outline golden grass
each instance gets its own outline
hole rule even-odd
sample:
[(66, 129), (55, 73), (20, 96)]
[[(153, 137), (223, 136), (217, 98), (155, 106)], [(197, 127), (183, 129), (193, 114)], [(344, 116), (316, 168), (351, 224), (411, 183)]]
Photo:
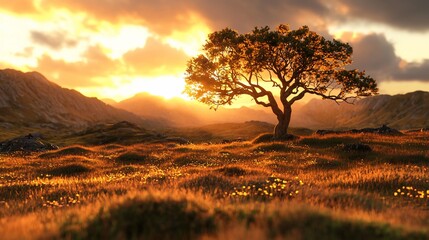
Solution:
[[(122, 239), (165, 239), (169, 238), (238, 239), (242, 238), (255, 239), (271, 238), (300, 239), (429, 239), (429, 134), (420, 133), (401, 136), (349, 135), (315, 137), (311, 136), (288, 142), (259, 143), (241, 142), (226, 144), (200, 144), (192, 145), (158, 144), (139, 144), (128, 146), (114, 145), (91, 147), (77, 145), (46, 153), (22, 156), (0, 155), (0, 236), (4, 239), (82, 239), (99, 238)], [(365, 152), (343, 151), (341, 145), (359, 143), (369, 145), (373, 151)]]

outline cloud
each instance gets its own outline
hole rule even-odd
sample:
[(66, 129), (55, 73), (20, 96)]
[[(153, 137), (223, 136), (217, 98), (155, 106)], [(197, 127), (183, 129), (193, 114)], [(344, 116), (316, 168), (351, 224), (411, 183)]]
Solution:
[(429, 14), (427, 13), (429, 8), (429, 1), (425, 0), (391, 0), (387, 1), (383, 0), (340, 0), (341, 4), (348, 10), (342, 13), (343, 17), (352, 17), (382, 23), (403, 29), (417, 31), (425, 31), (429, 30)]
[(29, 14), (37, 12), (37, 11), (34, 5), (33, 0), (0, 0), (0, 9), (3, 9), (12, 12), (16, 14)]
[(388, 80), (393, 81), (414, 80), (421, 81), (429, 81), (429, 59), (427, 59), (421, 63), (412, 62), (408, 63), (396, 55), (392, 44), (381, 34), (370, 34), (368, 35), (360, 36), (351, 42), (354, 52), (352, 56), (354, 60), (352, 67), (364, 70), (378, 81), (384, 81)]
[(159, 75), (166, 72), (171, 73), (184, 72), (186, 67), (186, 63), (189, 58), (184, 52), (173, 48), (168, 45), (161, 42), (153, 38), (149, 38), (146, 43), (145, 48), (139, 48), (129, 52), (124, 55), (123, 59), (126, 65), (132, 68), (139, 73), (147, 76), (150, 75)]
[(74, 88), (76, 87), (102, 85), (107, 83), (99, 83), (94, 79), (106, 78), (106, 82), (110, 76), (115, 75), (120, 68), (120, 61), (111, 59), (105, 54), (100, 46), (91, 46), (85, 53), (81, 61), (73, 62), (67, 62), (63, 60), (58, 60), (54, 59), (48, 55), (44, 55), (38, 59), (38, 65), (35, 70), (40, 72), (47, 76), (47, 78), (57, 83), (62, 86), (70, 88)]
[(425, 81), (429, 82), (429, 59), (425, 59), (423, 62), (419, 63), (409, 63), (399, 69), (395, 73), (395, 77), (399, 80), (414, 80)]
[[(52, 8), (65, 7), (77, 11), (82, 11), (99, 19), (103, 19), (111, 22), (132, 21), (148, 26), (151, 30), (162, 35), (168, 35), (174, 30), (180, 31), (189, 27), (193, 22), (190, 16), (196, 15), (203, 19), (214, 30), (230, 27), (242, 31), (249, 31), (256, 26), (264, 26), (268, 25), (274, 27), (281, 23), (287, 23), (294, 27), (308, 24), (316, 26), (324, 21), (320, 17), (328, 13), (328, 8), (319, 0), (272, 0), (268, 2), (264, 0), (250, 0), (246, 1), (236, 0), (226, 0), (210, 1), (192, 0), (176, 1), (162, 0), (158, 1), (140, 0), (129, 0), (103, 1), (71, 0), (44, 0), (42, 5)], [(313, 19), (311, 22), (307, 21), (310, 14)]]
[(186, 67), (186, 63), (189, 57), (182, 52), (167, 45), (154, 38), (149, 38), (143, 48), (138, 48), (125, 53), (121, 59), (113, 59), (108, 56), (103, 47), (98, 45), (89, 47), (83, 55), (81, 60), (74, 62), (67, 62), (63, 60), (55, 59), (48, 55), (44, 55), (38, 59), (38, 65), (35, 70), (45, 74), (48, 78), (62, 86), (71, 88), (104, 86), (114, 84), (110, 82), (112, 76), (121, 77), (125, 77), (121, 81), (127, 81), (126, 78), (133, 77), (150, 77), (183, 73)]
[(352, 56), (354, 61), (353, 63), (353, 67), (364, 70), (371, 75), (376, 77), (381, 80), (385, 80), (391, 78), (391, 72), (395, 72), (398, 67), (400, 61), (400, 58), (396, 56), (393, 45), (389, 42), (387, 40), (384, 35), (380, 34), (370, 34), (363, 36), (359, 37), (353, 42), (351, 44), (353, 48), (354, 52)]
[[(230, 27), (242, 31), (249, 31), (256, 26), (267, 26), (275, 27), (281, 23), (285, 23), (289, 24), (293, 27), (297, 27), (306, 24), (313, 24), (322, 16), (327, 13), (327, 9), (319, 0), (273, 0), (268, 2), (263, 0), (235, 1), (226, 0), (212, 1), (199, 1), (194, 1), (194, 9), (206, 17), (211, 24), (216, 30), (221, 28)], [(305, 18), (311, 15), (313, 18), (313, 23), (309, 23)]]
[(77, 45), (77, 41), (75, 40), (67, 39), (67, 34), (64, 32), (52, 32), (48, 33), (37, 31), (32, 31), (31, 33), (31, 37), (34, 42), (43, 45), (47, 46), (53, 49), (57, 50), (64, 47), (72, 47)]

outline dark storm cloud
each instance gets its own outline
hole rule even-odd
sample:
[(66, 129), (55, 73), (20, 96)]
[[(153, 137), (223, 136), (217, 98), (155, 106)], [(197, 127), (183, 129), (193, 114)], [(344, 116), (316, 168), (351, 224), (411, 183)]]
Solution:
[(354, 51), (353, 56), (354, 61), (352, 67), (364, 70), (378, 81), (391, 80), (408, 80), (429, 81), (429, 59), (427, 59), (421, 63), (407, 63), (396, 55), (392, 44), (385, 39), (384, 35), (378, 34), (370, 34), (359, 38), (355, 41), (351, 42)]
[(425, 31), (429, 30), (429, 16), (428, 12), (429, 8), (429, 0), (354, 0), (339, 0), (348, 7), (349, 11), (346, 15), (358, 18), (381, 23), (408, 30), (421, 31)]
[(429, 59), (425, 59), (422, 63), (411, 63), (406, 65), (400, 69), (396, 72), (395, 77), (396, 78), (400, 80), (414, 80), (425, 81), (429, 81)]
[(364, 70), (371, 75), (375, 76), (379, 79), (385, 79), (391, 77), (391, 72), (396, 70), (400, 62), (400, 58), (396, 56), (393, 45), (387, 41), (384, 35), (378, 34), (370, 34), (360, 38), (356, 41), (351, 43), (354, 51), (353, 55), (353, 66), (359, 69)]
[(312, 15), (313, 20), (327, 13), (327, 8), (317, 0), (276, 0), (266, 1), (262, 0), (234, 1), (227, 0), (213, 1), (198, 1), (193, 1), (194, 9), (201, 13), (208, 18), (212, 26), (216, 29), (227, 27), (231, 27), (240, 31), (248, 31), (252, 29), (256, 26), (270, 26), (274, 27), (281, 23), (291, 24), (294, 28), (303, 25), (312, 25), (314, 22), (308, 20), (307, 16)]
[(52, 32), (48, 33), (36, 31), (32, 31), (31, 33), (31, 37), (34, 42), (43, 45), (47, 46), (53, 49), (57, 50), (64, 47), (69, 47), (77, 45), (77, 41), (68, 39), (66, 33), (62, 32)]

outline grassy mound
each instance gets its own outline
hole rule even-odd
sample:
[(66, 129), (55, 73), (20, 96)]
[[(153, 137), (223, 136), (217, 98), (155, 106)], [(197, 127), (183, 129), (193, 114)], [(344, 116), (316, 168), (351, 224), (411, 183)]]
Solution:
[(275, 142), (271, 143), (269, 143), (261, 144), (255, 147), (254, 150), (256, 152), (277, 152), (286, 151), (290, 150), (290, 148), (287, 144)]
[(426, 239), (426, 235), (419, 233), (411, 233), (405, 232), (400, 229), (390, 226), (391, 225), (372, 222), (366, 222), (355, 220), (346, 220), (334, 218), (333, 216), (317, 212), (302, 210), (284, 216), (280, 216), (272, 222), (271, 229), (270, 238), (305, 239), (335, 240), (338, 239), (365, 239), (369, 240), (384, 239)]
[(118, 156), (116, 159), (117, 162), (125, 164), (140, 164), (149, 163), (149, 157), (146, 155), (140, 153), (134, 152), (127, 152)]
[(266, 133), (258, 135), (255, 139), (252, 140), (252, 143), (256, 144), (261, 143), (272, 142), (274, 137), (274, 135), (270, 133)]
[(232, 177), (243, 176), (247, 173), (243, 168), (236, 166), (226, 166), (215, 170), (221, 173), (226, 176)]
[(173, 160), (173, 164), (176, 166), (182, 167), (185, 166), (198, 166), (206, 164), (208, 162), (201, 159), (201, 155), (193, 154), (181, 154), (174, 158)]
[(72, 228), (70, 223), (66, 223), (63, 228), (62, 238), (71, 239), (193, 239), (200, 235), (213, 232), (216, 228), (214, 217), (208, 210), (189, 200), (184, 199), (180, 200), (172, 199), (157, 199), (151, 196), (130, 198), (118, 204), (105, 209), (101, 208), (99, 212), (94, 218), (89, 220), (83, 230)]
[(89, 149), (85, 148), (81, 146), (73, 146), (65, 148), (52, 152), (50, 152), (39, 155), (39, 158), (56, 158), (64, 156), (85, 156), (93, 153), (93, 151)]
[(209, 193), (218, 193), (222, 194), (227, 191), (231, 190), (234, 186), (232, 182), (227, 180), (226, 178), (213, 175), (204, 175), (206, 176), (202, 176), (191, 179), (186, 181), (181, 184), (182, 187), (193, 190), (201, 190), (202, 192)]
[(93, 169), (83, 164), (70, 164), (58, 167), (57, 167), (45, 172), (47, 174), (55, 176), (74, 176), (82, 174), (91, 172)]

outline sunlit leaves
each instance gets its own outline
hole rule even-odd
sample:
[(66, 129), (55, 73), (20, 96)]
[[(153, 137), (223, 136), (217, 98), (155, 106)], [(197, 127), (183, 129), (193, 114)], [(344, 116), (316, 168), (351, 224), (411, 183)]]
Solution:
[[(185, 91), (190, 96), (205, 103), (212, 105), (230, 104), (237, 95), (246, 94), (251, 96), (256, 100), (269, 94), (284, 96), (281, 101), (283, 105), (292, 104), (288, 101), (289, 97), (300, 92), (316, 94), (328, 99), (339, 100), (345, 100), (351, 97), (367, 96), (377, 93), (376, 83), (372, 78), (357, 70), (345, 70), (346, 66), (351, 63), (352, 47), (348, 44), (335, 40), (328, 40), (314, 32), (310, 31), (308, 27), (304, 26), (296, 30), (292, 30), (286, 25), (281, 25), (273, 31), (269, 27), (255, 28), (252, 32), (245, 34), (240, 34), (231, 29), (227, 28), (210, 34), (207, 43), (203, 46), (204, 54), (190, 60), (186, 74), (186, 82), (188, 86)], [(268, 88), (264, 83), (270, 83)]]

